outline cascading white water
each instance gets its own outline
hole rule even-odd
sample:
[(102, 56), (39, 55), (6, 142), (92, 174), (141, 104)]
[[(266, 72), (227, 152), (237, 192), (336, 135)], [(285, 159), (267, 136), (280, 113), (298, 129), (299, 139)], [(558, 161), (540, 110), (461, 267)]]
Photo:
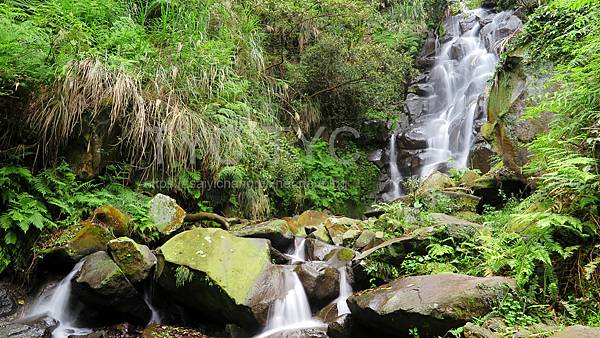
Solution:
[(154, 305), (152, 302), (154, 291), (153, 283), (151, 281), (145, 289), (144, 292), (144, 301), (150, 310), (151, 312), (151, 317), (147, 325), (157, 324), (161, 324), (162, 322), (162, 318), (159, 311), (158, 310)]
[(84, 262), (83, 260), (75, 265), (71, 272), (54, 287), (44, 291), (34, 303), (26, 314), (25, 320), (47, 316), (57, 320), (59, 324), (52, 333), (52, 338), (66, 338), (72, 335), (81, 335), (90, 334), (93, 330), (86, 328), (79, 328), (75, 323), (78, 313), (77, 309), (72, 308), (71, 299), (71, 280), (80, 269)]
[[(298, 331), (304, 329), (324, 327), (324, 325), (320, 320), (313, 319), (309, 303), (303, 286), (297, 274), (292, 270), (285, 269), (283, 272), (284, 284), (287, 291), (284, 298), (276, 300), (270, 310), (266, 326), (263, 332), (254, 338), (264, 338), (273, 336), (279, 333)], [(294, 244), (294, 249), (292, 253), (288, 255), (294, 263), (305, 261), (305, 238), (296, 238)]]
[(402, 176), (399, 170), (397, 160), (396, 139), (396, 135), (392, 135), (390, 138), (390, 142), (389, 147), (390, 147), (389, 154), (389, 165), (390, 181), (392, 185), (392, 189), (386, 197), (386, 201), (387, 200), (391, 201), (396, 199), (401, 196), (402, 192), (400, 185), (402, 181)]
[[(428, 147), (425, 154), (420, 176), (425, 177), (429, 175), (441, 165), (446, 164), (451, 167), (460, 168), (466, 167), (470, 150), (473, 142), (473, 124), (479, 97), (483, 93), (486, 83), (493, 76), (498, 59), (496, 54), (487, 50), (485, 40), (480, 33), (481, 25), (478, 20), (474, 23), (473, 27), (463, 32), (458, 17), (449, 17), (445, 27), (448, 40), (436, 51), (435, 62), (428, 83), (433, 89), (433, 94), (428, 99), (429, 112), (426, 118), (423, 130), (426, 138)], [(488, 14), (485, 10), (479, 9), (465, 14), (470, 15), (483, 16)], [(495, 25), (494, 21), (488, 25)]]
[(340, 276), (339, 297), (335, 300), (337, 307), (338, 316), (351, 313), (346, 301), (352, 293), (352, 288), (348, 280), (347, 274), (346, 267), (342, 267), (338, 269)]
[(293, 251), (286, 255), (293, 260), (290, 262), (295, 263), (303, 262), (306, 260), (305, 245), (305, 238), (299, 237), (295, 237), (294, 242), (294, 246)]

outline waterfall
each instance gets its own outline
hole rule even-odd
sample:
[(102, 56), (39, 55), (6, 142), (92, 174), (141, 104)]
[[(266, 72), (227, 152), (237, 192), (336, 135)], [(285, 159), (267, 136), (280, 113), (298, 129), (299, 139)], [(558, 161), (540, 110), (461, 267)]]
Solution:
[(346, 301), (353, 291), (348, 279), (347, 275), (346, 266), (339, 268), (339, 272), (340, 276), (339, 297), (335, 301), (337, 308), (338, 316), (351, 313)]
[(294, 242), (294, 246), (293, 250), (289, 253), (286, 255), (291, 259), (292, 264), (295, 263), (304, 262), (306, 259), (305, 242), (305, 238), (301, 237), (295, 237)]
[(70, 273), (65, 277), (54, 287), (44, 291), (33, 304), (26, 314), (25, 320), (48, 316), (58, 321), (58, 325), (52, 333), (52, 338), (66, 338), (72, 335), (81, 335), (90, 334), (93, 330), (85, 328), (80, 328), (75, 325), (78, 312), (77, 307), (71, 304), (71, 280), (80, 269), (84, 262), (83, 260), (76, 264)]
[(402, 192), (400, 187), (402, 179), (398, 166), (397, 159), (396, 140), (396, 136), (395, 134), (390, 137), (389, 164), (390, 177), (390, 181), (392, 185), (392, 189), (386, 199), (390, 201), (394, 200), (401, 196)]
[(154, 305), (152, 301), (154, 297), (154, 285), (150, 278), (144, 291), (144, 301), (150, 310), (151, 312), (151, 318), (147, 325), (158, 324), (162, 324), (162, 318), (159, 311)]
[[(269, 337), (281, 332), (291, 332), (298, 331), (303, 329), (318, 328), (326, 326), (321, 321), (313, 319), (309, 303), (303, 286), (296, 272), (290, 269), (284, 269), (283, 274), (285, 288), (287, 291), (284, 297), (275, 301), (270, 310), (266, 326), (263, 332), (254, 338), (264, 338)], [(296, 238), (294, 244), (294, 251), (288, 255), (295, 262), (305, 262), (305, 238)]]
[[(428, 98), (430, 110), (425, 122), (423, 130), (428, 146), (425, 153), (421, 170), (420, 177), (426, 177), (442, 165), (446, 165), (457, 168), (463, 168), (467, 166), (468, 158), (473, 141), (473, 125), (479, 97), (483, 92), (487, 82), (493, 76), (498, 59), (495, 53), (487, 50), (484, 38), (480, 35), (481, 25), (477, 20), (470, 29), (462, 29), (459, 17), (450, 17), (446, 24), (446, 29), (448, 40), (441, 45), (435, 56), (435, 61), (428, 83), (433, 89), (433, 94)], [(465, 17), (471, 14), (481, 16), (487, 14), (483, 9), (465, 13)]]
[(468, 164), (470, 152), (476, 140), (476, 135), (486, 116), (485, 94), (488, 81), (493, 77), (498, 60), (499, 49), (522, 25), (521, 20), (510, 11), (497, 13), (484, 9), (476, 9), (448, 17), (444, 24), (445, 36), (439, 37), (431, 34), (424, 46), (418, 63), (424, 66), (423, 73), (412, 81), (405, 102), (404, 116), (411, 125), (403, 125), (390, 138), (387, 151), (389, 161), (382, 178), (384, 178), (379, 194), (383, 201), (392, 201), (402, 194), (400, 187), (403, 179), (408, 177), (423, 178), (437, 170), (444, 171), (450, 168), (465, 168)]

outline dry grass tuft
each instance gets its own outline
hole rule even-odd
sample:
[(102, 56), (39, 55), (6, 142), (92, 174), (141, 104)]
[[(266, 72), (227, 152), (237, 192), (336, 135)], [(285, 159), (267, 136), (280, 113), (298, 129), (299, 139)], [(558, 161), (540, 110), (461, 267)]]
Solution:
[[(92, 124), (109, 121), (111, 131), (117, 126), (121, 137), (121, 146), (127, 150), (131, 163), (156, 173), (160, 170), (168, 172), (195, 165), (193, 149), (198, 149), (203, 156), (200, 160), (204, 168), (215, 175), (219, 167), (219, 130), (203, 116), (202, 112), (191, 111), (173, 89), (163, 85), (166, 81), (162, 72), (158, 72), (153, 80), (145, 86), (122, 71), (109, 71), (98, 60), (86, 59), (68, 65), (65, 75), (54, 83), (52, 87), (39, 95), (32, 106), (27, 121), (38, 134), (45, 153), (65, 145), (78, 133), (77, 127), (85, 120)], [(219, 75), (215, 74), (211, 79), (203, 79), (211, 82), (218, 81)]]

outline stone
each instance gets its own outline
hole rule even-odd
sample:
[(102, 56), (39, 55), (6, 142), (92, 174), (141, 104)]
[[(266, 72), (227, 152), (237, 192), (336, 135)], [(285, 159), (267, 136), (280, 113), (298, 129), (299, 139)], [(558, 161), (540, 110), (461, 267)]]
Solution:
[(440, 225), (445, 226), (449, 237), (456, 239), (461, 240), (467, 239), (472, 237), (479, 231), (484, 228), (482, 225), (464, 220), (459, 218), (443, 214), (437, 213), (432, 213), (431, 216), (434, 222)]
[(376, 238), (376, 233), (370, 230), (364, 230), (356, 240), (354, 243), (354, 248), (359, 250), (369, 246), (373, 244)]
[(129, 223), (131, 219), (120, 210), (114, 207), (110, 206), (103, 206), (95, 209), (91, 217), (92, 222), (99, 222), (107, 228), (111, 230), (115, 236), (125, 236), (129, 235), (130, 231)]
[(264, 238), (269, 240), (272, 246), (281, 251), (285, 252), (293, 242), (294, 238), (294, 234), (290, 229), (286, 220), (276, 219), (257, 224), (253, 224), (232, 228), (231, 233), (237, 236), (241, 237)]
[(600, 337), (600, 327), (591, 327), (579, 325), (575, 325), (571, 326), (565, 328), (559, 332), (553, 335), (552, 338), (571, 338), (575, 337), (580, 338), (595, 338)]
[(362, 221), (344, 217), (329, 217), (325, 223), (325, 227), (330, 237), (334, 244), (339, 245), (343, 245), (343, 236), (345, 232), (351, 229), (357, 230), (361, 231), (360, 222)]
[(161, 246), (157, 255), (158, 260), (156, 275), (159, 284), (176, 302), (196, 311), (213, 320), (224, 324), (233, 323), (248, 329), (255, 329), (265, 324), (271, 303), (282, 295), (285, 290), (283, 283), (285, 279), (285, 272), (283, 267), (271, 264), (269, 241), (265, 239), (237, 237), (223, 230), (214, 228), (197, 228), (177, 234)]
[(481, 179), (481, 175), (476, 172), (477, 171), (471, 170), (466, 170), (462, 176), (459, 181), (461, 186), (463, 186), (470, 189), (476, 187), (478, 180)]
[(318, 312), (317, 316), (328, 326), (327, 331), (328, 336), (332, 338), (366, 337), (371, 336), (366, 332), (352, 320), (352, 316), (350, 314), (338, 315), (337, 304), (333, 303), (326, 306)]
[(136, 318), (145, 324), (150, 318), (151, 313), (143, 298), (136, 290), (119, 267), (110, 257), (105, 251), (98, 251), (86, 257), (81, 269), (74, 276), (72, 282), (74, 294), (84, 303), (91, 306), (118, 312)]
[(454, 187), (455, 185), (454, 181), (447, 175), (436, 171), (427, 177), (421, 184), (417, 192), (417, 194), (421, 195), (430, 190), (438, 190), (440, 191), (450, 187)]
[(424, 149), (428, 148), (428, 140), (422, 127), (417, 127), (410, 130), (399, 135), (398, 136), (397, 144), (399, 148), (406, 149)]
[(56, 259), (74, 264), (87, 255), (95, 252), (107, 250), (107, 243), (114, 238), (111, 232), (105, 226), (89, 221), (84, 221), (76, 225), (71, 226), (65, 229), (59, 229), (49, 235), (48, 237), (44, 238), (38, 248), (43, 255), (50, 260)]
[(331, 216), (325, 213), (317, 211), (308, 210), (303, 213), (295, 218), (294, 222), (296, 229), (295, 235), (302, 236), (306, 235), (307, 237), (319, 239), (327, 243), (331, 243), (332, 241), (325, 226), (325, 223)]
[(348, 248), (328, 244), (318, 240), (317, 239), (307, 238), (305, 243), (306, 247), (306, 256), (307, 260), (316, 261), (327, 261), (331, 264), (348, 262), (352, 260), (357, 254), (356, 252)]
[(474, 145), (469, 155), (469, 167), (474, 169), (478, 169), (480, 172), (485, 174), (491, 170), (491, 161), (492, 157), (496, 154), (489, 143), (482, 141), (484, 142), (479, 142)]
[(147, 246), (136, 243), (135, 241), (127, 237), (121, 237), (108, 242), (109, 251), (113, 259), (131, 283), (138, 283), (144, 281), (150, 274), (157, 261), (155, 256)]
[(369, 154), (367, 160), (375, 164), (380, 169), (384, 168), (386, 164), (383, 159), (384, 150), (382, 149), (377, 149)]
[(361, 323), (382, 334), (386, 334), (392, 337), (402, 337), (407, 335), (409, 329), (416, 327), (421, 335), (426, 336), (444, 335), (448, 330), (462, 326), (472, 319), (487, 314), (507, 292), (509, 287), (515, 287), (515, 283), (512, 279), (505, 277), (474, 277), (456, 274), (439, 274), (437, 275), (418, 276), (402, 278), (376, 288), (353, 294), (348, 300), (348, 304), (354, 318)]
[(322, 261), (308, 261), (300, 264), (296, 265), (294, 269), (303, 285), (310, 303), (314, 307), (318, 308), (332, 301), (338, 297), (339, 293), (340, 274), (337, 269)]
[(214, 338), (221, 337), (221, 335), (208, 335), (204, 332), (197, 329), (165, 325), (158, 325), (154, 324), (156, 325), (151, 325), (144, 329), (142, 333), (142, 337), (147, 338), (163, 338), (167, 337), (204, 338)]
[(22, 289), (8, 283), (0, 282), (0, 337), (21, 338), (26, 338), (51, 337), (51, 333), (58, 324), (56, 321), (49, 317), (36, 318), (29, 320), (21, 320), (24, 305), (19, 305), (25, 303), (25, 295)]
[(356, 229), (348, 229), (342, 236), (343, 245), (349, 247), (353, 246), (355, 240), (360, 236), (361, 232), (360, 230)]
[(178, 231), (182, 226), (186, 215), (185, 211), (181, 208), (173, 198), (162, 194), (157, 194), (151, 199), (150, 203), (149, 216), (160, 233), (164, 235), (169, 235)]

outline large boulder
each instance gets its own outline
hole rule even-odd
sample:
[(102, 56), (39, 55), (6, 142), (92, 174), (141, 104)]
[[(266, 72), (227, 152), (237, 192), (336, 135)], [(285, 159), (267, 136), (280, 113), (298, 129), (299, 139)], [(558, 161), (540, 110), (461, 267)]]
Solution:
[(455, 185), (454, 181), (447, 175), (436, 171), (427, 177), (421, 184), (417, 192), (419, 195), (423, 195), (427, 192), (431, 190), (436, 190), (440, 191), (450, 187), (454, 187)]
[(295, 234), (301, 236), (306, 235), (307, 237), (316, 238), (327, 243), (331, 243), (331, 239), (325, 226), (326, 221), (329, 219), (330, 215), (323, 212), (309, 210), (294, 218), (289, 220), (290, 224), (291, 222), (296, 230), (295, 229)]
[(438, 213), (432, 213), (431, 216), (434, 222), (438, 225), (444, 226), (446, 228), (446, 232), (448, 236), (453, 238), (459, 240), (467, 239), (472, 237), (484, 227), (479, 224), (471, 222), (455, 217), (444, 214)]
[(223, 323), (235, 323), (245, 328), (254, 329), (264, 324), (267, 317), (270, 304), (285, 291), (282, 282), (285, 272), (271, 263), (269, 242), (265, 239), (245, 238), (237, 237), (221, 229), (209, 228), (196, 228), (176, 235), (159, 248), (156, 274), (159, 284), (178, 302), (186, 307), (196, 310), (212, 320)]
[(241, 237), (264, 238), (270, 240), (273, 247), (283, 252), (287, 251), (294, 239), (294, 235), (288, 224), (285, 220), (276, 219), (256, 224), (254, 224), (237, 227), (231, 229), (231, 233), (237, 236)]
[(133, 240), (127, 237), (121, 237), (108, 242), (109, 251), (113, 259), (126, 276), (131, 283), (138, 283), (146, 279), (149, 275), (156, 262), (156, 257), (147, 246), (138, 244)]
[(143, 298), (136, 290), (119, 267), (110, 257), (105, 251), (100, 251), (87, 256), (81, 268), (75, 275), (72, 281), (74, 294), (78, 296), (83, 302), (94, 307), (118, 312), (140, 320), (141, 322), (145, 323), (150, 319), (151, 313)]
[(427, 336), (444, 335), (448, 330), (463, 326), (472, 318), (482, 316), (489, 312), (496, 303), (508, 290), (506, 285), (514, 287), (515, 283), (512, 279), (504, 277), (489, 277), (485, 278), (454, 274), (441, 274), (437, 275), (419, 276), (402, 278), (377, 288), (356, 293), (349, 298), (348, 302), (353, 318), (381, 333), (394, 337), (402, 337), (407, 335), (409, 329), (417, 327), (420, 334)]
[(320, 307), (334, 300), (339, 295), (340, 273), (337, 269), (322, 261), (308, 261), (297, 265), (294, 269), (303, 285), (310, 303), (314, 307)]
[(339, 315), (337, 305), (335, 302), (326, 306), (318, 312), (318, 317), (328, 326), (327, 335), (332, 338), (367, 337), (372, 336), (354, 321), (351, 314), (345, 314)]
[(84, 221), (76, 225), (63, 229), (59, 229), (44, 238), (38, 248), (41, 254), (73, 264), (89, 254), (100, 251), (106, 251), (108, 242), (115, 238), (110, 230), (103, 225), (94, 223), (90, 221)]
[(164, 235), (169, 235), (178, 231), (182, 226), (186, 215), (185, 211), (181, 208), (173, 198), (162, 194), (158, 194), (152, 198), (150, 202), (149, 216), (160, 233)]

